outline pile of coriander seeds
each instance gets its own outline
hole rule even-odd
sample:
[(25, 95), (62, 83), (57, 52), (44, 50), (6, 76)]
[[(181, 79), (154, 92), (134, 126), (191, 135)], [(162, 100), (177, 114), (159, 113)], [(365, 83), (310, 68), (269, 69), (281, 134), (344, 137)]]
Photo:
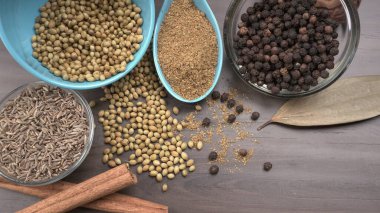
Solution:
[[(185, 151), (189, 148), (196, 147), (202, 148), (204, 144), (194, 144), (183, 141), (179, 133), (188, 123), (172, 118), (172, 113), (168, 108), (165, 100), (166, 94), (155, 72), (154, 65), (148, 52), (133, 71), (129, 75), (108, 87), (104, 88), (105, 96), (100, 100), (108, 102), (108, 109), (99, 111), (99, 121), (103, 126), (105, 141), (110, 147), (104, 150), (102, 161), (112, 167), (122, 164), (121, 155), (126, 152), (131, 151), (128, 162), (132, 166), (136, 165), (138, 175), (147, 172), (159, 182), (163, 181), (165, 177), (169, 180), (173, 179), (180, 174), (185, 177), (196, 168), (194, 162)], [(167, 186), (165, 183), (164, 187), (163, 191), (167, 191)]]
[(78, 82), (104, 80), (125, 70), (128, 62), (134, 60), (134, 53), (140, 49), (140, 44), (143, 39), (142, 28), (143, 20), (140, 15), (141, 9), (130, 0), (96, 1), (98, 0), (50, 0), (40, 8), (40, 15), (36, 18), (34, 26), (35, 34), (32, 38), (33, 56), (38, 60), (55, 75), (69, 81)]

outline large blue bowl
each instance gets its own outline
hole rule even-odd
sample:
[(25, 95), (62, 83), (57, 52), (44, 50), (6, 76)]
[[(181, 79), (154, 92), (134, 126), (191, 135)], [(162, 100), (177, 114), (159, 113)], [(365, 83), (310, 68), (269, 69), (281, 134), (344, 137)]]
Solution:
[(134, 54), (134, 60), (127, 65), (126, 70), (103, 81), (85, 82), (74, 82), (66, 81), (61, 78), (54, 75), (37, 60), (32, 55), (31, 39), (34, 34), (34, 30), (33, 27), (35, 18), (39, 15), (38, 9), (45, 4), (48, 0), (0, 0), (0, 37), (11, 55), (24, 69), (38, 78), (53, 85), (65, 88), (78, 90), (93, 89), (108, 85), (120, 79), (130, 72), (138, 63), (142, 58), (146, 51), (150, 43), (153, 33), (155, 22), (155, 8), (154, 1), (150, 0), (133, 0), (134, 3), (142, 9), (141, 16), (144, 21), (142, 26), (144, 39), (140, 45), (140, 49)]

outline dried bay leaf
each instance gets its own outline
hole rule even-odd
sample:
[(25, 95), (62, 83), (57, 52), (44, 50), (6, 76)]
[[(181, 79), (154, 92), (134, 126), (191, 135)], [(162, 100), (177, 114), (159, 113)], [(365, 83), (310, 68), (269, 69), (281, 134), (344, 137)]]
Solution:
[(359, 121), (375, 117), (380, 115), (380, 75), (368, 76), (353, 77), (340, 80), (328, 88), (314, 95), (287, 101), (270, 120), (257, 129), (260, 130), (269, 124), (274, 123), (278, 123), (296, 126), (319, 126), (341, 124)]

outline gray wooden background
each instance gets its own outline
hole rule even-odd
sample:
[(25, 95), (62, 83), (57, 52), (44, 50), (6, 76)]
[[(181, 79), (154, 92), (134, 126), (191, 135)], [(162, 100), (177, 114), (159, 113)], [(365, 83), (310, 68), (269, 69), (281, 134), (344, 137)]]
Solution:
[[(208, 173), (207, 155), (211, 146), (207, 145), (201, 152), (193, 151), (189, 154), (198, 162), (197, 171), (186, 178), (177, 178), (169, 183), (169, 191), (163, 195), (160, 190), (160, 185), (145, 175), (139, 177), (139, 184), (122, 191), (127, 194), (168, 205), (171, 212), (380, 212), (380, 117), (363, 122), (326, 128), (293, 128), (282, 126), (270, 126), (260, 132), (255, 131), (257, 126), (270, 118), (283, 101), (270, 98), (244, 88), (239, 79), (235, 76), (226, 60), (224, 64), (222, 76), (217, 88), (222, 91), (232, 87), (249, 94), (244, 104), (262, 113), (258, 123), (253, 123), (250, 128), (261, 143), (254, 146), (256, 151), (253, 159), (239, 172), (231, 174), (222, 167), (220, 174), (211, 177)], [(359, 11), (361, 20), (361, 38), (359, 49), (353, 62), (343, 77), (370, 74), (379, 74), (380, 60), (380, 0), (367, 0), (363, 1)], [(0, 45), (0, 97), (4, 97), (8, 92), (21, 85), (36, 79), (21, 68), (11, 57), (1, 42)], [(98, 126), (93, 148), (83, 165), (65, 180), (79, 182), (108, 169), (100, 161), (103, 144), (101, 130)], [(16, 211), (37, 201), (39, 199), (6, 190), (0, 189), (0, 212), (4, 213)], [(225, 12), (231, 0), (209, 1), (222, 30)], [(84, 91), (85, 96), (90, 100), (102, 95), (102, 90)], [(266, 173), (262, 171), (262, 164), (266, 161), (271, 161), (274, 166), (271, 172)], [(73, 212), (95, 212), (85, 209), (78, 209)], [(170, 98), (170, 104), (182, 105)], [(252, 148), (251, 142), (241, 145)], [(248, 120), (248, 115), (244, 115), (240, 120)]]

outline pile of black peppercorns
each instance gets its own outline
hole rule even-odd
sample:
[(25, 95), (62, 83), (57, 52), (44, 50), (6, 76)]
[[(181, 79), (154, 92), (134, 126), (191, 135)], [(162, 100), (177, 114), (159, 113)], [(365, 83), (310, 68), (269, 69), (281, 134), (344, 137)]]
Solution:
[(338, 23), (330, 18), (328, 9), (315, 7), (316, 0), (263, 0), (262, 2), (256, 3), (251, 7), (247, 7), (247, 12), (241, 15), (241, 21), (238, 25), (238, 31), (234, 38), (234, 47), (238, 54), (237, 64), (241, 65), (239, 71), (245, 80), (260, 86), (266, 85), (269, 90), (274, 94), (278, 93), (283, 89), (297, 92), (309, 90), (311, 86), (317, 86), (319, 77), (326, 79), (329, 76), (328, 69), (334, 69), (334, 58), (339, 52), (339, 43), (337, 39), (338, 35), (336, 31)]

